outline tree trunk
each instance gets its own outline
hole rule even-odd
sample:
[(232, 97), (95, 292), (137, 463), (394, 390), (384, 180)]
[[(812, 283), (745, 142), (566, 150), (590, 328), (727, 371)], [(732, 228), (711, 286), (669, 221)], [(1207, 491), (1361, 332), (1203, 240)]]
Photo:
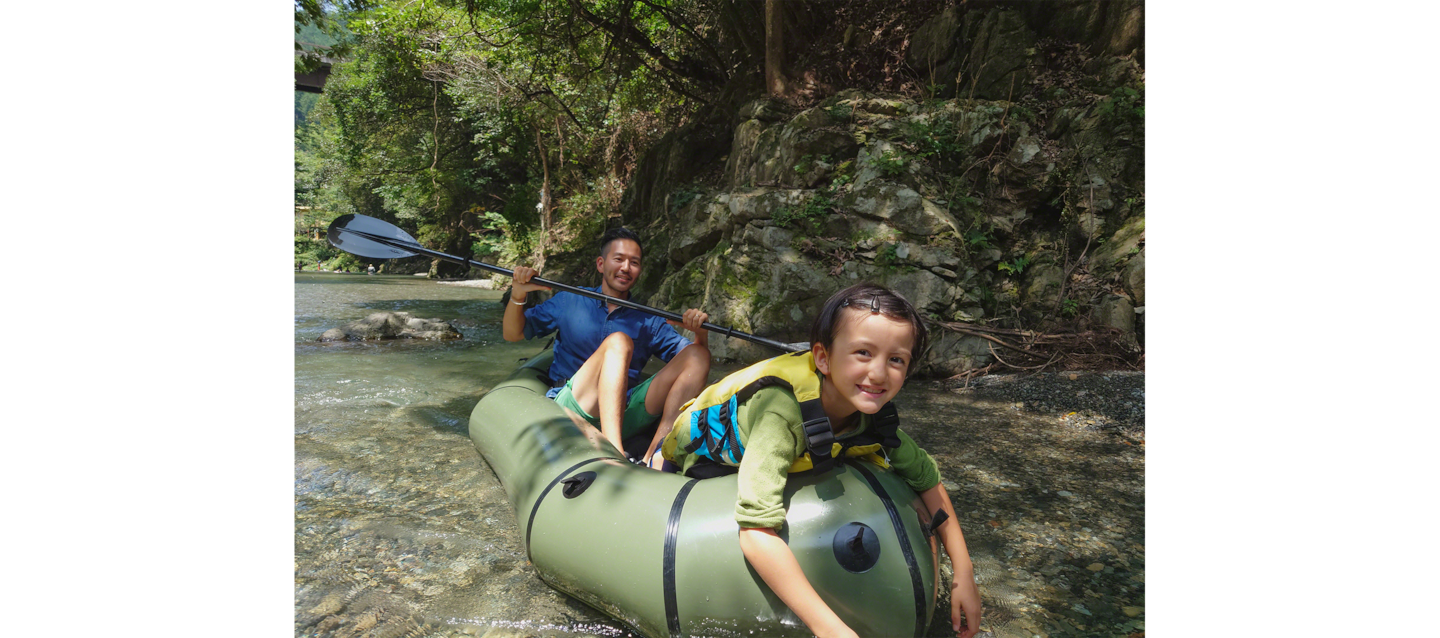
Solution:
[(537, 147), (542, 164), (542, 184), (540, 192), (539, 213), (541, 230), (539, 244), (535, 248), (538, 254), (532, 267), (539, 271), (543, 271), (552, 225), (552, 214), (553, 208), (550, 193), (550, 174), (548, 168), (548, 152), (544, 144), (540, 129), (536, 126), (536, 135)]
[(765, 78), (767, 94), (771, 97), (782, 97), (786, 92), (788, 83), (783, 70), (785, 60), (784, 39), (784, 19), (780, 0), (765, 0)]

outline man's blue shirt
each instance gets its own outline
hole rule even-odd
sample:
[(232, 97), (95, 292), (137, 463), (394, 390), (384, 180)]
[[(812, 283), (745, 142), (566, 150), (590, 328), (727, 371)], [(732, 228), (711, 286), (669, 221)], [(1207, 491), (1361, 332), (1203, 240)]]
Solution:
[[(604, 339), (614, 332), (623, 332), (631, 337), (635, 347), (629, 365), (627, 388), (638, 384), (641, 370), (652, 355), (667, 362), (692, 342), (681, 335), (662, 318), (636, 310), (622, 307), (608, 313), (603, 301), (561, 291), (545, 302), (525, 311), (524, 337), (530, 339), (558, 331), (554, 357), (549, 375), (556, 386), (563, 385), (596, 350)], [(585, 289), (599, 292), (599, 287)]]

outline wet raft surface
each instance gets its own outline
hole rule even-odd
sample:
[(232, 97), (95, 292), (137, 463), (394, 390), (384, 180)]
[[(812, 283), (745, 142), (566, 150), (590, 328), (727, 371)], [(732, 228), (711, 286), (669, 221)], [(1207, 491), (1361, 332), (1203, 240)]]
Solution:
[[(528, 563), (504, 493), (464, 434), (464, 417), (479, 393), (437, 405), (374, 405), (363, 409), (384, 416), (357, 431), (296, 430), (296, 635), (348, 636), (461, 635), (516, 636), (626, 635), (628, 629), (543, 584)], [(902, 394), (908, 429), (939, 461), (970, 544), (987, 612), (986, 626), (999, 636), (1125, 635), (1143, 632), (1144, 576), (1143, 426), (1108, 413), (1060, 398), (1081, 385), (1143, 405), (1143, 375), (1086, 375), (1073, 382), (1063, 376), (1008, 380), (957, 391), (935, 383), (916, 383)], [(928, 635), (947, 635), (940, 610)], [(947, 414), (945, 422), (924, 415)]]

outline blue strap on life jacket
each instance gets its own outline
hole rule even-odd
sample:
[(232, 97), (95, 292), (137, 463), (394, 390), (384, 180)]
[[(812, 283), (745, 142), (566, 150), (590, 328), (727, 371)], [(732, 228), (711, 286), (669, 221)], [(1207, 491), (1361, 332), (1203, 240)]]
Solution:
[(708, 408), (691, 413), (690, 442), (684, 449), (688, 452), (696, 453), (717, 462), (725, 462), (728, 455), (729, 462), (738, 464), (743, 457), (745, 450), (738, 437), (738, 424), (736, 420), (738, 408), (738, 397), (732, 396), (728, 401)]

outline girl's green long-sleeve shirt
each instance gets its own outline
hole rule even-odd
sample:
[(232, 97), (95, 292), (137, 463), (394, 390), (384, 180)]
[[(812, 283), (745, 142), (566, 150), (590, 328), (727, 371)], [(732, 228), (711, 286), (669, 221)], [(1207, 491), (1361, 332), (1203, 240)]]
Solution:
[[(785, 521), (783, 492), (791, 465), (807, 451), (799, 404), (790, 390), (779, 387), (769, 387), (760, 390), (738, 406), (736, 418), (744, 454), (739, 466), (739, 485), (735, 513), (741, 527), (781, 528)], [(922, 492), (941, 482), (936, 462), (905, 433), (896, 430), (902, 445), (884, 452), (892, 468), (917, 492)], [(689, 424), (678, 424), (669, 435), (676, 438), (676, 461), (684, 473), (701, 457), (683, 451), (690, 441)], [(837, 434), (837, 441), (842, 442), (871, 428), (871, 416), (861, 413), (858, 424), (849, 431)]]

